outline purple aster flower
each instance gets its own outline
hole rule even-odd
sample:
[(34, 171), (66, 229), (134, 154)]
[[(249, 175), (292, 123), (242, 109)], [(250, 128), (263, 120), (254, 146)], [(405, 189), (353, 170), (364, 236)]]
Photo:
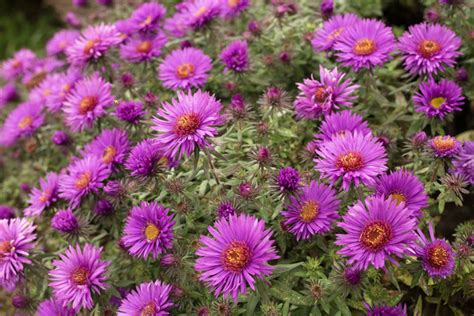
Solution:
[(425, 12), (424, 17), (427, 22), (432, 23), (438, 22), (440, 18), (440, 15), (436, 7), (430, 7), (425, 10)]
[(298, 118), (314, 119), (324, 114), (329, 114), (335, 109), (352, 106), (352, 101), (358, 97), (352, 94), (359, 88), (359, 85), (353, 84), (351, 79), (343, 80), (346, 74), (338, 72), (337, 67), (330, 71), (322, 66), (320, 66), (320, 80), (309, 79), (305, 79), (303, 83), (297, 83), (299, 93), (294, 103), (296, 113)]
[(296, 191), (300, 188), (300, 176), (299, 172), (295, 169), (291, 167), (285, 167), (281, 168), (275, 178), (275, 183), (279, 192), (288, 193), (292, 193)]
[(169, 54), (159, 66), (159, 78), (163, 83), (164, 87), (175, 90), (182, 89), (198, 88), (204, 86), (207, 81), (208, 73), (212, 68), (212, 61), (210, 57), (205, 54), (202, 50), (195, 48), (186, 48), (182, 49), (176, 49)]
[(221, 2), (221, 13), (223, 17), (227, 19), (231, 19), (237, 17), (242, 12), (249, 7), (250, 3), (250, 0), (220, 0)]
[(102, 199), (97, 201), (94, 208), (94, 212), (98, 215), (102, 216), (106, 216), (110, 215), (115, 211), (111, 202), (105, 199)]
[(123, 72), (121, 76), (121, 82), (124, 87), (128, 89), (133, 87), (135, 83), (135, 79), (132, 73), (130, 72)]
[(336, 41), (339, 37), (345, 30), (353, 25), (360, 20), (358, 16), (350, 13), (345, 14), (339, 14), (334, 16), (327, 21), (323, 22), (323, 27), (316, 31), (315, 32), (311, 42), (313, 48), (316, 52), (321, 51), (328, 51), (332, 49)]
[(389, 259), (392, 263), (396, 264), (394, 257), (403, 257), (409, 250), (416, 238), (414, 231), (416, 227), (416, 220), (411, 216), (412, 212), (402, 205), (398, 205), (395, 201), (381, 197), (373, 197), (375, 198), (365, 200), (365, 202), (359, 201), (348, 209), (347, 213), (343, 218), (342, 222), (338, 223), (338, 226), (345, 230), (345, 234), (337, 234), (335, 244), (343, 247), (337, 252), (348, 258), (348, 264), (354, 264), (355, 267), (365, 270), (371, 265), (378, 269), (385, 267), (385, 260)]
[(406, 70), (413, 74), (427, 74), (432, 75), (445, 70), (445, 67), (453, 67), (455, 64), (455, 59), (462, 54), (458, 51), (461, 45), (461, 38), (457, 37), (455, 33), (444, 25), (436, 24), (421, 23), (410, 27), (399, 39), (399, 43), (398, 48), (403, 55), (404, 65)]
[(121, 101), (118, 105), (115, 111), (115, 116), (121, 120), (129, 123), (135, 125), (139, 124), (140, 119), (147, 113), (143, 109), (143, 104), (138, 101)]
[(77, 244), (74, 248), (71, 244), (64, 254), (59, 255), (60, 260), (53, 260), (52, 264), (54, 267), (49, 273), (50, 282), (49, 285), (53, 290), (53, 294), (55, 299), (65, 305), (70, 306), (77, 311), (82, 307), (90, 311), (93, 306), (92, 294), (98, 294), (107, 287), (106, 282), (107, 278), (106, 276), (107, 268), (111, 262), (101, 260), (102, 248), (98, 248), (93, 245), (86, 243), (83, 249)]
[(325, 18), (329, 18), (333, 14), (334, 8), (334, 0), (322, 0), (320, 5), (320, 9), (321, 13)]
[(47, 76), (61, 67), (64, 66), (64, 62), (54, 57), (47, 57), (43, 59), (38, 59), (32, 66), (25, 74), (22, 80), (22, 82), (27, 89), (31, 90), (39, 86)]
[(325, 116), (325, 117), (320, 127), (320, 133), (314, 135), (316, 143), (314, 145), (318, 147), (322, 145), (323, 142), (331, 141), (335, 138), (358, 132), (364, 135), (369, 135), (372, 133), (366, 121), (359, 115), (348, 110), (338, 112)]
[(46, 175), (46, 177), (39, 180), (40, 188), (33, 188), (29, 196), (28, 207), (24, 211), (24, 216), (40, 216), (44, 209), (48, 207), (57, 200), (58, 196), (58, 185), (59, 175), (53, 172), (51, 172)]
[(75, 316), (76, 312), (72, 309), (64, 306), (62, 304), (51, 298), (40, 303), (38, 306), (36, 313), (37, 316), (49, 316), (53, 315), (70, 316)]
[(71, 26), (71, 27), (78, 28), (81, 26), (81, 23), (77, 16), (76, 16), (74, 12), (68, 11), (64, 17), (64, 20), (67, 24)]
[(80, 35), (79, 31), (74, 30), (70, 30), (66, 29), (67, 30), (62, 30), (54, 34), (54, 36), (47, 42), (46, 49), (48, 56), (52, 56), (60, 54), (65, 52), (66, 48), (70, 47)]
[(407, 313), (406, 306), (399, 305), (393, 306), (380, 305), (376, 305), (372, 307), (366, 304), (366, 308), (367, 316), (407, 316)]
[(121, 195), (125, 192), (125, 189), (121, 182), (117, 180), (112, 180), (107, 182), (103, 189), (106, 194), (113, 197), (117, 197)]
[(152, 259), (156, 259), (158, 255), (173, 247), (173, 229), (175, 222), (173, 219), (173, 215), (169, 215), (170, 210), (155, 202), (141, 202), (139, 206), (136, 206), (131, 209), (126, 221), (123, 234), (123, 240), (124, 244), (128, 249), (129, 254), (146, 260), (151, 252)]
[(54, 132), (51, 138), (51, 141), (55, 144), (59, 146), (66, 145), (69, 143), (70, 139), (68, 135), (68, 134), (63, 131), (62, 131), (59, 130)]
[(417, 112), (423, 112), (430, 118), (437, 117), (442, 119), (449, 113), (456, 111), (461, 111), (461, 108), (464, 103), (464, 98), (462, 95), (462, 89), (454, 82), (447, 79), (443, 79), (437, 84), (432, 78), (429, 81), (420, 83), (419, 88), (420, 91), (412, 98)]
[(465, 67), (461, 67), (457, 69), (455, 73), (455, 77), (457, 81), (462, 83), (463, 82), (468, 82), (469, 80), (469, 74)]
[(104, 164), (110, 165), (111, 164), (120, 164), (124, 163), (127, 154), (129, 149), (129, 144), (128, 135), (126, 131), (116, 128), (114, 129), (106, 129), (101, 132), (93, 141), (85, 145), (82, 154), (85, 157), (89, 155), (94, 155), (100, 158)]
[(105, 115), (105, 110), (112, 105), (114, 99), (111, 93), (112, 85), (103, 79), (97, 74), (92, 75), (77, 82), (74, 88), (68, 95), (63, 108), (65, 115), (66, 124), (74, 131), (82, 131), (85, 129), (90, 129), (93, 125), (94, 121), (98, 118)]
[(22, 309), (26, 308), (30, 303), (30, 298), (24, 295), (20, 294), (16, 294), (11, 300), (12, 304), (15, 308)]
[(30, 136), (44, 123), (44, 115), (42, 112), (42, 108), (39, 104), (32, 102), (26, 102), (19, 105), (12, 111), (9, 114), (5, 120), (3, 126), (0, 130), (0, 145), (10, 146), (14, 144), (17, 139)]
[(36, 238), (36, 234), (34, 232), (36, 228), (33, 224), (26, 219), (22, 218), (15, 218), (11, 219), (0, 219), (0, 285), (7, 284), (12, 282), (16, 283), (19, 274), (22, 273), (25, 264), (30, 264), (32, 260), (28, 259), (29, 253), (35, 246), (33, 242)]
[(416, 133), (411, 137), (411, 142), (414, 148), (422, 148), (426, 143), (428, 139), (428, 137), (424, 131), (420, 131)]
[(45, 106), (51, 112), (57, 112), (62, 109), (65, 102), (71, 91), (75, 86), (76, 82), (81, 79), (82, 75), (79, 69), (71, 68), (66, 73), (54, 74), (50, 76), (37, 88), (42, 94)]
[(429, 141), (429, 144), (433, 152), (436, 157), (451, 157), (455, 155), (459, 151), (460, 147), (460, 142), (453, 137), (448, 135), (444, 136), (436, 136)]
[(345, 282), (349, 283), (350, 285), (354, 286), (359, 284), (362, 278), (362, 270), (352, 267), (346, 267), (343, 271), (343, 275)]
[(340, 34), (333, 48), (338, 51), (337, 56), (337, 61), (342, 63), (343, 66), (351, 66), (356, 72), (363, 68), (369, 69), (381, 65), (390, 59), (390, 53), (395, 49), (395, 39), (391, 29), (378, 20), (372, 19), (364, 19), (354, 23), (351, 27), (346, 28), (344, 32)]
[(336, 196), (336, 192), (328, 186), (324, 184), (320, 184), (312, 180), (311, 183), (303, 187), (299, 195), (290, 197), (290, 202), (286, 210), (281, 213), (285, 219), (284, 224), (288, 227), (288, 231), (296, 236), (296, 240), (307, 239), (316, 234), (324, 234), (330, 231), (333, 223), (339, 216), (337, 210), (340, 203)]
[(131, 16), (128, 20), (129, 25), (133, 31), (131, 32), (151, 33), (157, 31), (161, 20), (166, 14), (166, 8), (162, 5), (154, 1), (150, 1), (152, 2), (144, 3), (141, 5), (133, 12)]
[(185, 36), (187, 32), (188, 32), (190, 27), (188, 23), (188, 15), (184, 13), (178, 12), (171, 16), (172, 17), (166, 19), (164, 23), (164, 29), (171, 35), (176, 38), (179, 38)]
[(398, 204), (396, 205), (403, 204), (412, 214), (412, 216), (418, 217), (422, 216), (422, 209), (427, 208), (428, 206), (428, 197), (423, 184), (413, 173), (407, 170), (401, 169), (381, 176), (376, 182), (374, 186), (376, 196), (384, 196), (390, 198)]
[(465, 141), (461, 149), (452, 161), (454, 169), (454, 173), (464, 176), (467, 182), (474, 186), (474, 141)]
[(356, 131), (343, 137), (336, 137), (331, 141), (323, 143), (317, 151), (319, 158), (315, 159), (316, 165), (315, 169), (320, 172), (322, 177), (329, 178), (332, 184), (342, 177), (342, 189), (348, 190), (352, 182), (357, 187), (361, 183), (368, 185), (374, 182), (376, 176), (380, 175), (387, 170), (387, 157), (384, 146), (369, 134), (364, 134)]
[(66, 49), (67, 60), (72, 64), (81, 66), (92, 60), (97, 60), (105, 55), (110, 48), (122, 42), (122, 38), (116, 29), (114, 25), (101, 24), (90, 26), (83, 31), (81, 35), (71, 46)]
[(74, 161), (67, 169), (67, 173), (60, 176), (59, 179), (59, 196), (68, 201), (71, 208), (77, 207), (83, 197), (90, 193), (97, 193), (99, 188), (103, 187), (103, 182), (109, 175), (111, 171), (109, 167), (105, 164), (102, 161), (99, 157), (93, 156), (89, 156), (80, 160)]
[(0, 204), (0, 220), (5, 219), (10, 219), (15, 218), (15, 209), (7, 205), (4, 205)]
[(450, 245), (443, 239), (439, 239), (435, 238), (434, 230), (431, 222), (430, 221), (428, 226), (429, 232), (429, 238), (426, 237), (420, 229), (417, 229), (417, 233), (419, 237), (417, 246), (415, 250), (416, 255), (420, 258), (423, 269), (427, 272), (430, 277), (435, 278), (446, 278), (453, 274), (455, 266), (455, 261), (454, 259), (455, 255)]
[(255, 279), (262, 279), (272, 273), (273, 269), (267, 262), (279, 258), (275, 248), (271, 229), (265, 229), (265, 222), (250, 215), (242, 214), (240, 215), (232, 215), (227, 219), (223, 218), (215, 222), (214, 227), (209, 226), (208, 230), (212, 237), (200, 236), (201, 247), (195, 252), (198, 257), (195, 268), (200, 274), (200, 280), (205, 282), (216, 296), (223, 294), (224, 299), (231, 295), (236, 302), (239, 294), (246, 294), (248, 286), (255, 291)]
[(53, 87), (61, 84), (60, 77), (58, 73), (53, 73), (47, 76), (34, 88), (30, 91), (29, 96), (29, 100), (42, 105), (46, 105), (46, 98), (51, 94)]
[(152, 176), (156, 173), (162, 168), (169, 165), (170, 161), (165, 157), (163, 155), (159, 145), (155, 143), (149, 139), (145, 139), (136, 145), (131, 151), (125, 163), (125, 168), (130, 171), (131, 175), (134, 177), (143, 178)]
[(120, 51), (120, 57), (123, 59), (132, 63), (138, 63), (152, 60), (160, 56), (161, 50), (167, 42), (167, 36), (161, 32), (157, 35), (153, 35), (153, 37), (148, 36), (144, 37), (134, 37), (128, 40), (125, 44), (121, 46)]
[(227, 201), (227, 200), (220, 203), (219, 204), (216, 210), (216, 212), (218, 216), (219, 219), (223, 218), (228, 219), (230, 215), (232, 215), (236, 214), (237, 211), (234, 205), (231, 201)]
[(15, 85), (11, 83), (7, 83), (7, 84), (0, 88), (0, 110), (9, 102), (14, 101), (18, 96), (17, 91)]
[(219, 0), (197, 0), (193, 1), (188, 1), (181, 3), (184, 5), (180, 11), (183, 15), (183, 19), (185, 19), (187, 25), (195, 30), (199, 29), (205, 26), (218, 17), (221, 11)]
[(29, 49), (21, 49), (14, 54), (12, 58), (5, 61), (0, 65), (0, 75), (7, 81), (9, 81), (24, 75), (26, 71), (30, 69), (37, 60), (37, 56)]
[(68, 210), (60, 210), (55, 214), (51, 220), (51, 227), (56, 230), (63, 233), (71, 233), (75, 231), (79, 228), (79, 223), (76, 217), (70, 209), (66, 209)]
[(225, 67), (225, 72), (232, 71), (239, 73), (246, 71), (249, 67), (249, 58), (248, 45), (246, 41), (239, 40), (235, 40), (225, 47), (220, 54), (220, 59), (222, 63)]
[(160, 281), (156, 281), (154, 282), (148, 282), (140, 284), (135, 290), (131, 292), (123, 299), (118, 311), (118, 316), (141, 315), (154, 315), (161, 316), (170, 315), (169, 310), (173, 305), (169, 298), (172, 287)]
[(182, 92), (177, 92), (178, 99), (172, 99), (171, 103), (164, 102), (162, 107), (158, 112), (158, 117), (153, 118), (153, 124), (152, 129), (159, 132), (155, 139), (161, 146), (165, 156), (181, 158), (184, 154), (189, 156), (198, 146), (201, 149), (211, 146), (206, 138), (217, 136), (217, 126), (223, 124), (224, 120), (220, 113), (221, 109), (221, 103), (206, 92), (197, 91), (193, 95), (190, 91), (186, 94)]

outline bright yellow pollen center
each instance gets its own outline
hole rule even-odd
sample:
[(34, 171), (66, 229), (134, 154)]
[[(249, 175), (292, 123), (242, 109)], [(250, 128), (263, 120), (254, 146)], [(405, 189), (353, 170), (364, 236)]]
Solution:
[(32, 116), (28, 115), (24, 117), (23, 117), (18, 124), (18, 126), (20, 129), (24, 129), (30, 127), (33, 121), (33, 120)]
[(371, 54), (376, 50), (376, 46), (375, 41), (372, 40), (367, 38), (365, 38), (357, 41), (353, 48), (354, 53), (361, 56), (366, 56)]
[(47, 202), (49, 200), (50, 194), (51, 193), (50, 190), (44, 190), (46, 191), (42, 192), (39, 198), (39, 201), (43, 203)]
[(228, 6), (232, 8), (233, 8), (237, 7), (240, 3), (240, 0), (228, 0)]
[(435, 267), (440, 268), (444, 267), (448, 262), (449, 256), (448, 251), (443, 247), (439, 245), (435, 245), (437, 246), (434, 246), (428, 250), (428, 260), (431, 265)]
[(97, 104), (98, 102), (97, 97), (93, 96), (85, 96), (81, 101), (79, 107), (79, 113), (83, 115), (93, 110)]
[(359, 238), (361, 243), (368, 249), (373, 251), (377, 251), (387, 243), (391, 237), (391, 230), (388, 224), (378, 221), (369, 224), (365, 226)]
[(431, 57), (440, 51), (441, 47), (439, 43), (435, 41), (429, 40), (423, 40), (420, 44), (418, 48), (419, 53), (425, 58), (429, 58)]
[(434, 147), (438, 150), (442, 152), (450, 150), (455, 147), (455, 142), (454, 138), (447, 136), (448, 137), (438, 136), (436, 137), (435, 137), (433, 141)]
[(438, 109), (440, 108), (443, 103), (445, 103), (446, 99), (442, 97), (435, 97), (437, 98), (433, 98), (430, 102), (430, 105), (435, 108)]
[(139, 53), (146, 54), (150, 52), (152, 48), (152, 43), (149, 41), (143, 41), (136, 47), (136, 51)]
[(115, 147), (111, 145), (105, 148), (102, 158), (103, 162), (108, 164), (112, 162), (114, 159), (117, 152)]
[(153, 17), (151, 16), (147, 16), (147, 17), (143, 23), (142, 21), (141, 27), (147, 26), (151, 24), (153, 20)]
[(301, 208), (300, 213), (300, 217), (302, 221), (308, 223), (314, 220), (318, 214), (319, 210), (319, 205), (316, 201), (310, 200), (306, 201), (305, 201)]
[(193, 133), (198, 129), (200, 124), (200, 120), (196, 113), (189, 113), (191, 114), (186, 114), (181, 116), (177, 119), (175, 127), (175, 131), (178, 136), (185, 136), (189, 135)]
[(333, 40), (339, 37), (339, 36), (344, 30), (344, 28), (342, 27), (339, 28), (331, 32), (327, 37), (328, 40)]
[(363, 160), (361, 154), (356, 152), (349, 152), (349, 153), (339, 156), (336, 161), (336, 166), (339, 168), (343, 168), (345, 172), (352, 171), (356, 171), (361, 169), (363, 165)]
[(404, 194), (399, 192), (394, 193), (390, 194), (390, 198), (398, 204), (396, 205), (400, 205), (402, 202), (406, 202), (406, 198)]
[(84, 54), (89, 54), (94, 47), (99, 41), (100, 40), (95, 39), (94, 40), (90, 40), (87, 42), (86, 43), (83, 50)]
[(208, 10), (206, 6), (203, 6), (199, 8), (194, 14), (195, 17), (199, 17), (206, 13), (207, 11)]
[(89, 172), (84, 172), (84, 173), (80, 175), (77, 179), (75, 183), (75, 187), (78, 189), (82, 189), (86, 188), (89, 184), (91, 180), (91, 173)]
[(177, 74), (178, 78), (182, 79), (186, 79), (193, 75), (195, 70), (195, 66), (193, 64), (189, 63), (185, 63), (178, 66), (177, 70)]
[(73, 282), (77, 285), (84, 285), (87, 283), (89, 275), (89, 271), (85, 268), (84, 267), (80, 267), (73, 272), (71, 277)]
[(151, 316), (155, 315), (156, 311), (156, 306), (154, 302), (150, 302), (144, 307), (140, 315), (141, 316)]
[(160, 233), (160, 232), (159, 228), (155, 225), (151, 223), (150, 223), (146, 226), (145, 231), (145, 235), (147, 239), (148, 240), (152, 241), (156, 240)]
[(241, 272), (247, 265), (250, 260), (251, 256), (251, 251), (245, 242), (240, 242), (234, 241), (236, 242), (231, 242), (227, 249), (224, 251), (223, 256), (224, 267), (228, 270), (234, 272)]

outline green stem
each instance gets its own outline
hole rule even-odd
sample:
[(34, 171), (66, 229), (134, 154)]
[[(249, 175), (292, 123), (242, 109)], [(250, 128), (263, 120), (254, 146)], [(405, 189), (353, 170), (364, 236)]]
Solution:
[(218, 184), (219, 186), (220, 182), (217, 175), (213, 161), (213, 160), (207, 148), (205, 149), (204, 150), (205, 154), (206, 154), (210, 169), (215, 179), (217, 184)]

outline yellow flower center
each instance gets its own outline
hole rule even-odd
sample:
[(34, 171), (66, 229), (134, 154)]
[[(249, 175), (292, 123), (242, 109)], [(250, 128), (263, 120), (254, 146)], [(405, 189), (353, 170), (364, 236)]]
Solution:
[(376, 221), (369, 224), (365, 226), (359, 238), (361, 243), (369, 250), (376, 251), (380, 249), (390, 240), (392, 236), (392, 232), (390, 226), (385, 223), (380, 221)]
[(145, 231), (145, 235), (147, 239), (147, 240), (152, 241), (156, 240), (160, 233), (160, 231), (158, 227), (152, 223), (150, 223), (146, 226)]
[(435, 148), (436, 149), (441, 152), (444, 152), (453, 149), (455, 146), (455, 139), (449, 136), (442, 137), (444, 136), (436, 136), (433, 140), (433, 144)]
[(428, 249), (428, 262), (433, 266), (437, 268), (441, 268), (445, 266), (448, 262), (449, 256), (448, 252), (445, 248), (440, 245), (436, 245)]
[(319, 205), (316, 201), (312, 200), (307, 200), (309, 201), (305, 201), (301, 208), (300, 213), (300, 217), (302, 221), (308, 223), (314, 220), (318, 214), (319, 212)]
[(234, 8), (238, 6), (240, 4), (240, 0), (228, 0), (228, 5), (230, 8)]
[(206, 6), (201, 6), (194, 14), (195, 17), (199, 17), (206, 13), (208, 9), (207, 8)]
[(321, 86), (317, 88), (316, 89), (314, 94), (315, 100), (318, 103), (323, 103), (325, 102), (327, 97), (328, 97), (327, 86)]
[(396, 205), (400, 205), (402, 202), (406, 202), (407, 201), (406, 197), (403, 193), (399, 192), (395, 192), (390, 194), (390, 198), (398, 204)]
[(73, 282), (77, 285), (84, 285), (87, 283), (89, 276), (90, 273), (89, 272), (85, 267), (79, 267), (73, 272), (71, 278)]
[(49, 200), (51, 192), (50, 190), (44, 190), (46, 191), (42, 192), (39, 198), (39, 201), (43, 203), (47, 202)]
[(153, 17), (151, 16), (147, 16), (145, 20), (139, 25), (142, 27), (149, 26), (152, 22), (153, 21)]
[(19, 121), (18, 126), (21, 129), (25, 129), (31, 126), (33, 119), (31, 115), (28, 115), (24, 117)]
[(75, 187), (78, 189), (82, 189), (86, 188), (89, 184), (91, 180), (91, 172), (84, 172), (78, 177), (75, 183)]
[(376, 44), (373, 40), (366, 38), (357, 41), (353, 48), (354, 53), (361, 56), (366, 56), (372, 54), (376, 49)]
[(251, 251), (245, 242), (239, 242), (235, 241), (230, 243), (230, 244), (223, 254), (223, 262), (225, 269), (234, 272), (240, 272), (246, 267), (249, 262), (251, 258)]
[(117, 152), (115, 147), (111, 145), (110, 145), (105, 148), (102, 158), (103, 162), (109, 164), (113, 161), (115, 157)]
[(175, 127), (174, 129), (176, 134), (179, 136), (186, 136), (192, 134), (199, 128), (200, 124), (200, 120), (197, 114), (193, 113), (189, 113), (191, 114), (186, 114), (179, 117), (176, 122)]
[(94, 48), (97, 43), (99, 43), (99, 40), (97, 39), (93, 39), (95, 40), (91, 40), (87, 41), (83, 49), (83, 53), (86, 54), (90, 54), (92, 49)]
[(93, 110), (96, 106), (98, 102), (97, 97), (95, 96), (85, 96), (81, 101), (79, 107), (79, 112), (82, 116), (83, 115)]
[(2, 258), (12, 250), (12, 245), (10, 241), (2, 241), (4, 242), (0, 242), (0, 259)]
[(442, 97), (435, 97), (437, 98), (433, 98), (430, 102), (430, 105), (435, 108), (438, 109), (440, 108), (443, 103), (445, 103), (446, 99)]
[(150, 302), (144, 307), (140, 315), (141, 316), (153, 316), (157, 312), (155, 303), (154, 302)]
[(152, 48), (152, 43), (149, 41), (143, 41), (136, 47), (136, 51), (139, 53), (146, 54), (150, 52)]
[(327, 37), (327, 39), (331, 41), (339, 37), (339, 36), (344, 30), (344, 28), (342, 27), (339, 28), (331, 32)]
[(189, 63), (185, 63), (178, 66), (177, 70), (177, 74), (178, 78), (182, 79), (186, 79), (193, 75), (195, 70), (195, 66), (193, 64)]
[(344, 154), (339, 156), (336, 161), (336, 166), (339, 168), (343, 168), (344, 172), (355, 171), (360, 170), (363, 166), (364, 162), (361, 154), (356, 152), (350, 152), (346, 154)]
[(420, 44), (418, 48), (419, 53), (425, 58), (429, 58), (433, 56), (440, 51), (441, 47), (439, 43), (435, 41), (429, 40), (423, 40)]

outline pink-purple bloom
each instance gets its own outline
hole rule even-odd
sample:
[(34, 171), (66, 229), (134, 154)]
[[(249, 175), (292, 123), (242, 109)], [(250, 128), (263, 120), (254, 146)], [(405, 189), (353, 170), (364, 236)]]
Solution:
[(159, 66), (159, 78), (163, 83), (164, 87), (175, 90), (182, 89), (199, 88), (204, 86), (207, 81), (209, 71), (212, 69), (212, 61), (210, 57), (205, 54), (202, 50), (195, 48), (176, 49), (170, 53)]
[(332, 70), (327, 69), (320, 65), (320, 80), (309, 79), (305, 79), (303, 83), (297, 83), (299, 93), (294, 103), (296, 113), (298, 118), (314, 119), (319, 117), (324, 114), (329, 114), (336, 109), (343, 107), (347, 107), (351, 106), (353, 101), (358, 97), (353, 94), (360, 87), (356, 84), (353, 84), (351, 79), (344, 80), (345, 74), (340, 72), (335, 68)]
[(20, 138), (31, 136), (44, 122), (44, 116), (41, 105), (34, 102), (26, 102), (19, 105), (12, 111), (9, 114), (5, 120), (3, 125), (0, 129), (0, 145), (11, 146)]
[(384, 147), (370, 134), (363, 134), (357, 131), (343, 136), (336, 137), (329, 141), (324, 143), (317, 151), (319, 158), (315, 159), (316, 165), (316, 170), (320, 172), (322, 177), (327, 178), (334, 184), (342, 177), (342, 189), (348, 190), (352, 182), (356, 187), (362, 183), (368, 185), (374, 182), (376, 176), (380, 175), (387, 170), (387, 156)]
[(404, 65), (406, 70), (413, 74), (417, 74), (422, 75), (426, 74), (431, 75), (444, 71), (446, 67), (452, 67), (456, 64), (455, 59), (461, 55), (459, 49), (461, 45), (461, 39), (451, 30), (444, 25), (436, 24), (421, 23), (410, 27), (399, 39), (399, 43), (398, 48), (403, 55)]
[(51, 227), (56, 230), (63, 233), (72, 233), (76, 231), (79, 227), (79, 223), (78, 220), (70, 208), (65, 210), (60, 210), (52, 217), (51, 222)]
[(370, 306), (366, 304), (366, 310), (367, 316), (407, 316), (407, 312), (406, 305), (397, 305), (393, 306), (383, 305), (377, 305), (370, 307)]
[(145, 111), (144, 111), (142, 102), (136, 101), (121, 101), (116, 108), (114, 115), (121, 120), (129, 123), (134, 125), (138, 124), (141, 118), (145, 115)]
[(161, 145), (165, 155), (172, 158), (176, 157), (180, 158), (184, 155), (190, 155), (197, 147), (201, 149), (211, 146), (208, 139), (217, 135), (217, 127), (222, 124), (224, 120), (220, 113), (221, 109), (221, 103), (206, 92), (197, 91), (196, 93), (187, 92), (189, 93), (178, 92), (177, 99), (172, 99), (171, 103), (164, 102), (162, 107), (158, 112), (158, 117), (153, 118), (153, 124), (152, 129), (160, 133), (154, 139)]
[(149, 139), (143, 140), (133, 147), (125, 163), (125, 168), (129, 171), (133, 177), (142, 178), (150, 177), (154, 175), (160, 168), (165, 167), (171, 162), (167, 159), (169, 158), (164, 157), (159, 145)]
[(397, 264), (395, 257), (402, 257), (409, 252), (416, 238), (414, 231), (416, 227), (416, 219), (411, 216), (412, 212), (402, 205), (397, 204), (395, 201), (382, 197), (367, 198), (364, 202), (359, 201), (348, 209), (347, 214), (343, 216), (342, 222), (337, 225), (346, 232), (343, 234), (337, 234), (335, 244), (343, 247), (337, 252), (348, 258), (348, 264), (352, 264), (356, 267), (365, 270), (371, 265), (378, 269), (383, 268), (387, 259), (392, 263)]
[(106, 280), (107, 268), (111, 263), (101, 259), (102, 249), (88, 243), (86, 243), (82, 249), (78, 243), (75, 247), (71, 245), (64, 253), (59, 255), (59, 260), (53, 260), (52, 264), (54, 267), (49, 273), (49, 277), (50, 281), (49, 285), (53, 291), (54, 298), (65, 306), (69, 306), (78, 311), (81, 307), (89, 310), (93, 308), (93, 304), (92, 294), (99, 294), (107, 287)]
[(300, 180), (301, 180), (299, 172), (295, 169), (289, 166), (287, 167), (281, 168), (275, 178), (275, 183), (279, 192), (286, 193), (293, 193), (297, 191), (301, 187)]
[(132, 63), (138, 63), (152, 60), (160, 56), (161, 50), (167, 42), (167, 37), (161, 32), (156, 35), (143, 37), (133, 37), (120, 47), (120, 57), (123, 59)]
[(154, 1), (144, 3), (137, 8), (132, 14), (128, 20), (128, 23), (132, 31), (132, 32), (151, 33), (155, 32), (158, 28), (161, 21), (166, 14), (166, 8), (162, 5)]
[(436, 157), (451, 157), (455, 155), (459, 150), (461, 146), (459, 141), (455, 138), (449, 135), (443, 136), (436, 136), (429, 140), (429, 145), (431, 149)]
[(284, 224), (288, 227), (288, 231), (296, 236), (296, 240), (307, 239), (316, 234), (324, 234), (330, 231), (333, 223), (339, 216), (337, 211), (340, 203), (336, 196), (335, 190), (324, 184), (321, 184), (315, 181), (311, 181), (309, 185), (305, 185), (301, 190), (300, 194), (290, 197), (290, 202), (286, 210), (281, 213), (285, 219)]
[(14, 54), (12, 58), (5, 61), (0, 65), (0, 76), (7, 80), (12, 80), (16, 78), (24, 75), (34, 64), (37, 60), (37, 56), (29, 49), (21, 49)]
[(53, 172), (51, 172), (46, 175), (46, 177), (39, 180), (40, 188), (33, 188), (29, 196), (28, 207), (24, 211), (24, 216), (40, 216), (44, 210), (57, 200), (58, 196), (58, 185), (59, 175)]
[(8, 83), (2, 87), (0, 87), (0, 111), (7, 103), (12, 101), (15, 100), (18, 96), (17, 91), (14, 84), (10, 83)]
[(58, 32), (54, 34), (54, 36), (50, 39), (46, 45), (46, 51), (48, 56), (52, 56), (60, 54), (65, 52), (66, 48), (70, 47), (80, 35), (79, 31), (66, 29)]
[(363, 68), (371, 69), (376, 66), (380, 66), (390, 59), (390, 53), (395, 49), (395, 39), (391, 29), (378, 20), (372, 19), (364, 19), (354, 23), (353, 25), (345, 29), (336, 42), (333, 48), (337, 51), (337, 60), (344, 66), (349, 66), (358, 71)]
[(426, 116), (430, 118), (436, 117), (442, 119), (449, 113), (456, 111), (461, 111), (461, 108), (464, 103), (464, 98), (462, 95), (462, 89), (454, 82), (447, 79), (443, 79), (438, 83), (432, 79), (425, 82), (421, 82), (419, 86), (419, 92), (413, 96), (413, 100), (415, 107), (415, 111), (425, 113)]
[(126, 131), (116, 128), (114, 129), (106, 129), (101, 132), (93, 141), (85, 145), (82, 154), (84, 157), (90, 155), (94, 155), (100, 158), (103, 163), (108, 165), (113, 164), (115, 165), (124, 163), (127, 154), (129, 150), (129, 144), (128, 135)]
[(334, 138), (344, 136), (356, 132), (356, 131), (364, 135), (372, 133), (366, 121), (359, 115), (348, 110), (345, 110), (340, 112), (336, 112), (326, 116), (322, 122), (319, 129), (319, 133), (315, 134), (316, 145), (322, 145), (322, 143), (333, 140)]
[(273, 269), (268, 262), (279, 258), (275, 248), (271, 229), (265, 229), (265, 222), (245, 213), (240, 215), (231, 215), (228, 219), (222, 218), (216, 222), (213, 227), (209, 226), (208, 230), (212, 237), (204, 236), (200, 237), (201, 247), (195, 252), (198, 257), (195, 268), (200, 274), (200, 280), (204, 281), (216, 296), (222, 295), (226, 298), (232, 296), (234, 301), (238, 301), (238, 294), (247, 294), (247, 285), (254, 291), (256, 279), (262, 279), (272, 273)]
[(219, 0), (197, 0), (193, 1), (187, 1), (182, 3), (182, 7), (180, 11), (183, 16), (183, 20), (186, 21), (187, 26), (195, 30), (197, 30), (207, 25), (216, 18), (218, 17), (221, 11)]
[(462, 146), (462, 147), (452, 161), (454, 169), (454, 173), (463, 176), (466, 180), (468, 182), (472, 185), (474, 185), (474, 141), (465, 141)]
[(250, 0), (220, 0), (221, 4), (221, 13), (223, 17), (227, 19), (231, 19), (236, 17), (246, 9), (248, 8), (250, 4)]
[(158, 280), (156, 281), (143, 283), (137, 286), (135, 290), (130, 292), (122, 301), (117, 314), (119, 316), (142, 315), (149, 315), (164, 316), (170, 314), (169, 310), (173, 305), (170, 299), (170, 293), (173, 287)]
[(225, 47), (222, 51), (220, 55), (220, 59), (222, 63), (225, 67), (225, 72), (232, 71), (239, 73), (246, 71), (249, 67), (249, 58), (248, 45), (246, 41), (239, 40), (235, 40)]
[(147, 259), (150, 254), (154, 260), (162, 253), (173, 247), (173, 227), (175, 223), (172, 213), (170, 216), (170, 210), (155, 202), (141, 202), (139, 206), (136, 206), (131, 209), (125, 224), (122, 240), (130, 255), (144, 259)]
[(315, 51), (328, 51), (332, 49), (335, 43), (341, 34), (349, 27), (353, 25), (360, 20), (358, 16), (350, 13), (345, 14), (339, 14), (334, 16), (327, 21), (323, 22), (323, 27), (316, 31), (311, 41), (312, 46)]
[(53, 315), (68, 316), (75, 316), (75, 311), (71, 308), (63, 306), (64, 305), (60, 303), (55, 300), (56, 299), (51, 298), (40, 303), (38, 306), (36, 313), (37, 316), (49, 316)]

